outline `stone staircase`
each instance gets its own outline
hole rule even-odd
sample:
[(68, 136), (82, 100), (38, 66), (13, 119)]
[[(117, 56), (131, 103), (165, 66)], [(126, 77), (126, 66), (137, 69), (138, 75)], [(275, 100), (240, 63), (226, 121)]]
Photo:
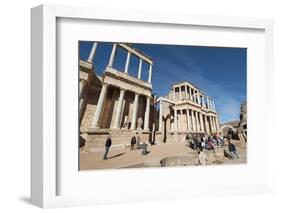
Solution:
[(136, 133), (137, 132), (139, 132), (141, 140), (141, 142), (145, 142), (146, 144), (149, 140), (150, 136), (151, 133), (146, 131), (141, 130), (139, 131), (135, 130), (123, 129), (115, 129), (117, 130), (111, 129), (99, 129), (88, 133), (86, 137), (86, 141), (84, 149), (88, 150), (97, 148), (101, 148), (104, 147), (106, 141), (109, 135), (111, 136), (112, 144), (112, 146), (117, 146), (124, 147), (130, 145), (131, 139)]

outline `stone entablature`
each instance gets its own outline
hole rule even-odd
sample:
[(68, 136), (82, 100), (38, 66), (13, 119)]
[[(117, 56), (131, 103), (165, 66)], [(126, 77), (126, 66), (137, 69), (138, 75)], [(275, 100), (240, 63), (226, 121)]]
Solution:
[(104, 74), (104, 77), (103, 82), (107, 84), (113, 85), (123, 89), (132, 91), (133, 92), (147, 96), (151, 96), (152, 87), (152, 83), (148, 83), (129, 75), (119, 71), (115, 69), (110, 67), (106, 67)]

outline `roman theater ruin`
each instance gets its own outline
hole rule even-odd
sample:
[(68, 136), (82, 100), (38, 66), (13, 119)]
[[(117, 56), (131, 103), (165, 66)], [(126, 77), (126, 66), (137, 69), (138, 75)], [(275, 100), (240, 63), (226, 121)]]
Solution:
[[(183, 141), (187, 134), (209, 133), (214, 133), (220, 130), (218, 115), (216, 111), (214, 98), (207, 95), (195, 85), (188, 81), (177, 82), (171, 85), (170, 91), (165, 97), (157, 97), (153, 92), (153, 59), (131, 45), (123, 43), (113, 43), (111, 52), (108, 62), (103, 71), (102, 75), (97, 75), (95, 68), (95, 54), (98, 49), (98, 43), (94, 41), (88, 59), (79, 61), (79, 106), (80, 140), (84, 141), (84, 147), (89, 150), (92, 148), (103, 147), (107, 137), (111, 134), (113, 145), (125, 146), (130, 143), (132, 136), (138, 132), (143, 142), (154, 144), (169, 142)], [(123, 70), (119, 70), (114, 66), (118, 49), (126, 50), (126, 56), (123, 62), (124, 66)], [(138, 62), (138, 73), (137, 77), (131, 75), (130, 64), (132, 57), (137, 58)], [(142, 78), (143, 71), (148, 75), (147, 79)]]

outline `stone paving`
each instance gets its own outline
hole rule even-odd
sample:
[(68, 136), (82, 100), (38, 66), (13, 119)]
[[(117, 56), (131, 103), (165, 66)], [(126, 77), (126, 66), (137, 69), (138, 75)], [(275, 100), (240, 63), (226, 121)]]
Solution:
[[(80, 149), (80, 170), (110, 169), (127, 168), (153, 167), (159, 167), (161, 159), (171, 156), (187, 156), (191, 152), (195, 151), (186, 146), (186, 143), (180, 142), (176, 142), (174, 143), (170, 143), (148, 146), (149, 153), (144, 156), (141, 153), (142, 149), (136, 149), (132, 151), (128, 148), (112, 147), (109, 151), (107, 160), (103, 160), (104, 149), (97, 149), (93, 151), (89, 152)], [(224, 157), (224, 164), (233, 164), (246, 163), (246, 148), (238, 148), (239, 159), (231, 160)]]

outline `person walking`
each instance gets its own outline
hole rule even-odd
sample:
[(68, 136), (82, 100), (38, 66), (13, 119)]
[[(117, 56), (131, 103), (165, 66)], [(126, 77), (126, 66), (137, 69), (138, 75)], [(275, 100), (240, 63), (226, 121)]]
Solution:
[(239, 158), (236, 147), (235, 146), (233, 143), (232, 144), (230, 139), (228, 142), (228, 148), (231, 155), (232, 159), (238, 158), (239, 160)]
[(107, 156), (110, 148), (112, 144), (111, 136), (109, 135), (107, 138), (105, 145), (105, 151), (103, 159), (104, 160), (108, 159)]
[(137, 149), (140, 149), (141, 147), (140, 142), (141, 144), (141, 139), (139, 134), (140, 133), (136, 132), (136, 139)]
[(135, 143), (136, 145), (136, 137), (134, 135), (131, 140), (131, 146), (130, 150), (132, 151), (134, 148)]

